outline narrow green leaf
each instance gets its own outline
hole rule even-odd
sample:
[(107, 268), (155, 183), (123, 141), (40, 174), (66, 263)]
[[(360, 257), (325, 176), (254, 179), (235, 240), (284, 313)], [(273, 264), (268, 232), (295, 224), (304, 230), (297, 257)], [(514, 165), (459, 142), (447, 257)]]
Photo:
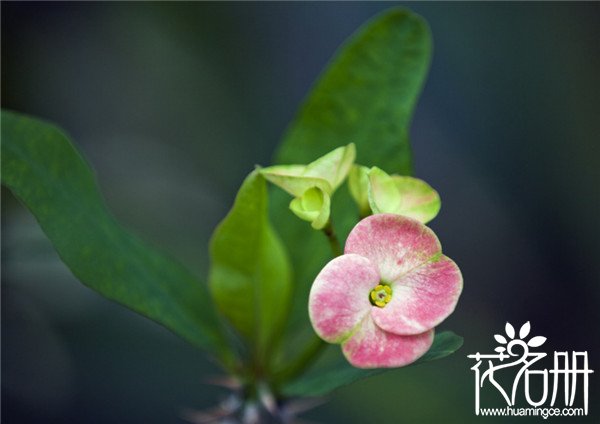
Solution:
[(353, 142), (357, 150), (357, 162), (367, 166), (378, 166), (393, 173), (408, 174), (411, 170), (411, 162), (408, 132), (412, 112), (428, 70), (431, 53), (431, 37), (427, 25), (423, 19), (407, 10), (394, 8), (376, 17), (361, 28), (342, 46), (317, 82), (289, 128), (277, 156), (277, 163), (307, 163), (340, 146)]
[(255, 354), (264, 359), (269, 353), (269, 348), (280, 333), (289, 309), (291, 289), (291, 274), (289, 260), (284, 247), (268, 221), (268, 198), (266, 181), (257, 169), (246, 178), (239, 191), (231, 210), (214, 232), (210, 248), (212, 262), (209, 278), (209, 285), (217, 307), (233, 326), (255, 348)]
[[(285, 396), (294, 397), (322, 396), (340, 387), (350, 384), (355, 381), (386, 372), (395, 369), (373, 369), (369, 370), (354, 368), (344, 359), (340, 353), (337, 361), (327, 367), (322, 367), (316, 368), (303, 376), (291, 382), (282, 389)], [(460, 348), (463, 343), (463, 338), (450, 331), (447, 331), (436, 334), (432, 347), (425, 355), (409, 366), (443, 358), (451, 354)]]
[[(431, 36), (427, 25), (423, 19), (405, 9), (393, 8), (369, 21), (347, 40), (335, 55), (316, 83), (291, 124), (276, 155), (276, 162), (281, 164), (307, 163), (338, 147), (353, 143), (356, 147), (356, 162), (369, 167), (377, 166), (390, 172), (406, 175), (411, 173), (412, 166), (408, 134), (412, 113), (429, 67), (431, 52)], [(310, 285), (320, 269), (331, 257), (325, 237), (317, 232), (308, 230), (304, 223), (285, 213), (289, 199), (285, 193), (273, 191), (272, 206), (274, 222), (291, 254), (297, 281), (296, 285), (294, 318), (297, 325), (308, 325), (306, 306)], [(347, 190), (338, 190), (333, 197), (331, 218), (339, 238), (343, 240), (358, 219), (358, 212)]]
[(194, 344), (226, 359), (230, 359), (218, 318), (210, 302), (207, 288), (178, 263), (146, 245), (119, 225), (109, 213), (103, 202), (91, 170), (62, 131), (50, 124), (12, 112), (2, 111), (2, 182), (31, 211), (67, 266), (82, 283), (111, 299), (163, 325), (175, 333)]

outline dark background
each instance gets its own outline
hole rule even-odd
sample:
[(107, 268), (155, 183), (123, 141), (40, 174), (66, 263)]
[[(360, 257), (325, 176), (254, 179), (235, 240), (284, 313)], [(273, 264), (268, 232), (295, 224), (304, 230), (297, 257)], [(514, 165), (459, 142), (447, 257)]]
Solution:
[[(306, 415), (314, 421), (354, 423), (524, 422), (525, 418), (495, 419), (474, 417), (474, 385), (468, 353), (490, 353), (507, 320), (517, 327), (530, 320), (533, 333), (548, 337), (544, 350), (588, 350), (592, 369), (599, 369), (600, 245), (600, 176), (599, 3), (536, 3), (516, 4), (408, 3), (431, 24), (435, 45), (432, 67), (411, 128), (417, 174), (441, 193), (443, 209), (431, 226), (441, 238), (445, 252), (461, 266), (466, 286), (457, 310), (442, 326), (465, 336), (465, 346), (449, 359), (385, 374), (336, 391), (329, 402)], [(66, 129), (94, 168), (110, 209), (128, 228), (178, 258), (203, 278), (207, 274), (207, 238), (229, 207), (241, 180), (257, 164), (268, 164), (279, 139), (296, 108), (338, 45), (368, 18), (392, 3), (174, 3), (2, 3), (2, 106), (51, 120)], [(217, 372), (198, 351), (156, 325), (108, 301), (79, 284), (61, 262), (29, 213), (3, 188), (2, 199), (2, 421), (6, 423), (176, 423), (182, 408), (206, 408), (221, 399), (224, 392), (203, 383), (206, 377)], [(600, 422), (599, 371), (590, 378), (590, 416), (580, 419), (554, 418), (552, 422)]]

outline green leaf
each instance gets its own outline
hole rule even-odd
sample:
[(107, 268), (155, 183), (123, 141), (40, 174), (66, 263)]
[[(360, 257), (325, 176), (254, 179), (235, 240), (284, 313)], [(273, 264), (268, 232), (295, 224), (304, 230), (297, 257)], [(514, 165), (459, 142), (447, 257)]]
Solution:
[[(411, 116), (429, 67), (431, 52), (431, 36), (427, 25), (423, 19), (405, 9), (393, 8), (369, 21), (344, 43), (316, 83), (290, 126), (276, 155), (276, 163), (307, 163), (338, 147), (353, 143), (356, 147), (356, 162), (370, 167), (376, 166), (398, 174), (410, 174), (412, 168), (408, 133)], [(319, 270), (331, 257), (326, 238), (317, 232), (308, 230), (304, 224), (288, 214), (281, 213), (289, 201), (285, 193), (273, 191), (272, 206), (274, 222), (291, 254), (297, 280), (294, 309), (294, 319), (297, 325), (309, 326), (306, 305), (310, 287)], [(331, 218), (335, 229), (342, 242), (358, 218), (358, 212), (347, 190), (339, 190), (333, 199)]]
[(342, 46), (316, 84), (289, 128), (277, 157), (278, 163), (307, 163), (340, 146), (353, 142), (357, 149), (357, 162), (369, 166), (378, 166), (394, 173), (407, 174), (411, 172), (411, 162), (408, 132), (412, 111), (426, 76), (431, 56), (431, 39), (429, 30), (424, 20), (407, 10), (394, 8), (373, 19), (362, 27)]
[[(354, 368), (339, 353), (337, 362), (327, 367), (320, 367), (312, 370), (303, 376), (291, 382), (283, 388), (282, 392), (285, 396), (294, 397), (322, 396), (338, 388), (349, 384), (355, 381), (386, 372), (395, 369), (371, 369), (369, 370)], [(445, 331), (436, 335), (431, 348), (425, 355), (409, 366), (414, 365), (443, 358), (451, 354), (460, 348), (463, 343), (463, 338), (450, 331)]]
[(209, 278), (210, 289), (217, 307), (239, 333), (253, 346), (255, 354), (260, 358), (266, 358), (270, 352), (270, 348), (279, 336), (288, 313), (291, 291), (291, 270), (288, 257), (283, 245), (268, 221), (268, 197), (265, 179), (261, 176), (259, 170), (255, 170), (246, 178), (239, 191), (232, 209), (215, 231), (211, 240), (210, 251), (212, 261)]
[(219, 320), (210, 302), (207, 288), (178, 263), (145, 244), (120, 226), (109, 213), (102, 199), (92, 172), (64, 133), (53, 125), (15, 113), (2, 111), (2, 182), (32, 213), (56, 249), (62, 260), (82, 283), (111, 299), (163, 325), (188, 341), (229, 361), (230, 354), (220, 328)]

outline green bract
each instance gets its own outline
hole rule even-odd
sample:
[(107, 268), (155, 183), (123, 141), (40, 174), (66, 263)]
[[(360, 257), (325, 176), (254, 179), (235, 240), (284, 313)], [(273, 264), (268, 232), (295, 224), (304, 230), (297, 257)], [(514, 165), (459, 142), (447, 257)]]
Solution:
[(441, 206), (441, 202), (438, 193), (430, 186), (422, 180), (409, 176), (389, 175), (378, 167), (367, 168), (361, 165), (354, 165), (349, 175), (349, 186), (352, 197), (358, 206), (362, 218), (372, 213), (392, 213), (410, 217), (424, 223), (431, 221), (437, 214)]
[(358, 205), (361, 217), (365, 217), (371, 214), (368, 196), (368, 192), (369, 180), (368, 176), (369, 168), (364, 166), (355, 164), (351, 169), (348, 180), (349, 189), (352, 197)]
[(431, 221), (437, 214), (441, 206), (441, 202), (438, 194), (433, 188), (423, 181), (419, 179), (407, 176), (389, 175), (377, 167), (373, 167), (368, 173), (368, 197), (370, 206), (373, 213), (392, 213), (407, 216), (424, 223)]
[(316, 177), (324, 179), (331, 185), (332, 193), (338, 188), (345, 179), (349, 172), (354, 162), (356, 155), (356, 148), (353, 142), (345, 146), (337, 148), (307, 165), (303, 175), (309, 177)]
[(330, 197), (328, 193), (316, 187), (312, 187), (304, 192), (300, 197), (294, 198), (290, 204), (290, 209), (301, 219), (311, 222), (312, 227), (316, 229), (323, 229), (329, 220), (330, 212)]
[(261, 174), (269, 181), (283, 189), (294, 197), (289, 206), (293, 213), (303, 220), (310, 222), (314, 229), (323, 229), (329, 221), (330, 211), (330, 198), (347, 176), (353, 164), (356, 154), (355, 144), (351, 143), (346, 146), (337, 148), (307, 165), (281, 165), (268, 167), (260, 170)]

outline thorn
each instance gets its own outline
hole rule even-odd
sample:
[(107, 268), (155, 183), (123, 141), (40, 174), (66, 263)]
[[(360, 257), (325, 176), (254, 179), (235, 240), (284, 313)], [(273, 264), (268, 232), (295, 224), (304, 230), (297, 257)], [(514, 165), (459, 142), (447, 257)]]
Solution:
[(242, 388), (241, 382), (237, 379), (232, 377), (218, 375), (220, 376), (216, 376), (210, 377), (204, 380), (204, 384), (207, 384), (226, 388), (232, 390), (238, 390)]

